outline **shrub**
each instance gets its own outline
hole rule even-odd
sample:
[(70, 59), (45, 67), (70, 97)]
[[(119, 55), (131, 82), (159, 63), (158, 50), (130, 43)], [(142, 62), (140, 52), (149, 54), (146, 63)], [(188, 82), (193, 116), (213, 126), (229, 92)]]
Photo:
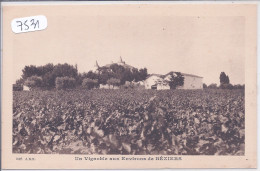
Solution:
[(20, 84), (13, 84), (13, 91), (22, 91), (23, 90), (23, 86)]
[(70, 77), (57, 77), (55, 81), (56, 90), (57, 89), (59, 90), (64, 89), (70, 89), (75, 87), (76, 83), (75, 79)]
[(122, 87), (125, 89), (133, 89), (134, 88), (134, 84), (128, 81), (126, 81), (124, 85)]
[(66, 63), (64, 64), (60, 64), (54, 65), (50, 63), (42, 66), (35, 66), (33, 65), (27, 66), (26, 65), (22, 71), (22, 79), (25, 80), (32, 76), (37, 76), (42, 78), (41, 90), (42, 89), (50, 89), (55, 88), (56, 84), (56, 82), (55, 82), (57, 77), (71, 77), (76, 79), (78, 75), (77, 64), (76, 66), (70, 65)]
[(96, 87), (98, 87), (98, 80), (96, 79), (85, 78), (84, 80), (83, 78), (82, 87), (88, 89), (92, 89)]
[(203, 89), (209, 88), (208, 87), (204, 82), (203, 84)]
[(24, 85), (28, 86), (31, 90), (32, 89), (38, 88), (42, 86), (42, 78), (38, 76), (30, 76), (32, 77), (28, 77), (24, 83)]
[(244, 85), (236, 84), (238, 85), (234, 85), (233, 88), (234, 89), (244, 89), (245, 87), (245, 85)]
[(207, 87), (210, 89), (217, 89), (217, 87), (218, 89), (217, 84), (213, 83), (214, 84), (211, 84)]
[(221, 84), (220, 87), (222, 89), (233, 89), (233, 85), (231, 84)]
[(110, 78), (107, 82), (108, 85), (112, 85), (114, 87), (115, 86), (119, 86), (120, 84), (120, 80), (115, 78)]

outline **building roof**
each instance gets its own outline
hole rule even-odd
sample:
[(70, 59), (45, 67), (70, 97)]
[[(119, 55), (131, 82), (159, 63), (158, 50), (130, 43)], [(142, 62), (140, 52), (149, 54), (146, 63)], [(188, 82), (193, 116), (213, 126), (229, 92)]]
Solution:
[[(123, 61), (121, 55), (120, 58), (118, 62), (113, 62), (110, 64), (105, 65), (103, 66), (109, 68), (111, 65), (116, 64), (124, 67), (125, 68), (132, 69), (136, 68), (132, 66), (125, 63), (125, 61)], [(97, 61), (96, 64), (97, 66)]]
[(147, 78), (145, 79), (151, 78), (149, 77), (156, 76), (162, 78), (164, 78), (164, 75), (158, 74), (149, 74)]
[(204, 78), (203, 77), (191, 74), (183, 73), (181, 73), (182, 75), (187, 76), (200, 78)]
[[(191, 74), (190, 74), (179, 72), (180, 73), (184, 76), (188, 76), (192, 77), (203, 78), (203, 77)], [(166, 76), (172, 73), (178, 73), (176, 71), (172, 71), (170, 72), (163, 76)]]
[(105, 67), (109, 67), (114, 64), (117, 64), (124, 67), (124, 68), (128, 68), (131, 69), (136, 68), (127, 64), (121, 63), (112, 63), (110, 64), (105, 65)]
[[(152, 76), (156, 76), (164, 79), (165, 77), (172, 73), (174, 73), (174, 71), (172, 71), (164, 75), (158, 74), (150, 74), (147, 78), (151, 77)], [(180, 72), (183, 76), (188, 76), (192, 77), (203, 78), (203, 77), (191, 74), (184, 73)]]
[[(125, 68), (132, 69), (136, 68), (132, 66), (125, 63), (125, 61), (123, 61), (121, 55), (120, 58), (118, 62), (113, 62), (110, 64), (105, 65), (104, 67), (110, 68), (108, 67), (112, 66), (110, 65), (117, 64), (124, 67)], [(163, 79), (170, 74), (175, 73), (177, 72), (174, 71), (172, 71), (164, 75), (158, 74), (151, 74), (146, 78), (152, 77), (150, 76), (155, 76), (159, 77)], [(184, 73), (180, 72), (183, 76), (188, 76), (192, 77), (203, 78), (203, 77), (191, 74)], [(95, 66), (95, 67), (99, 68), (100, 67), (97, 62), (97, 60)]]

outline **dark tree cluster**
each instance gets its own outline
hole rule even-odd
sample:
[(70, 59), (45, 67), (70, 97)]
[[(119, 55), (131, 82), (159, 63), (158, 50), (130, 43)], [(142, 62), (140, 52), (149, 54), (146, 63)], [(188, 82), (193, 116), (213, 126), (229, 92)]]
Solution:
[(117, 64), (113, 64), (108, 67), (100, 67), (97, 72), (90, 71), (86, 73), (78, 73), (77, 66), (70, 65), (66, 63), (64, 64), (59, 64), (55, 65), (51, 64), (47, 64), (43, 66), (33, 66), (35, 65), (25, 66), (22, 71), (22, 75), (21, 79), (17, 80), (12, 89), (17, 91), (21, 90), (23, 85), (27, 86), (31, 89), (41, 88), (42, 89), (63, 89), (79, 87), (90, 89), (97, 87), (101, 84), (108, 84), (113, 86), (117, 86), (124, 85), (126, 81), (132, 82), (133, 81), (137, 82), (140, 81), (145, 80), (148, 74), (146, 68), (141, 69), (131, 68), (127, 68), (123, 66)]
[(220, 82), (221, 86), (223, 84), (230, 84), (229, 76), (224, 73), (226, 72), (221, 72), (220, 77)]
[(95, 73), (93, 71), (89, 71), (88, 73), (79, 74), (79, 84), (80, 82), (82, 83), (84, 79), (89, 78), (87, 79), (97, 80), (98, 82), (98, 84), (106, 84), (114, 86), (118, 86), (123, 85), (127, 82), (129, 82), (136, 81), (134, 82), (142, 81), (146, 79), (148, 75), (147, 70), (146, 68), (139, 69), (139, 70), (135, 68), (131, 69), (130, 68), (126, 68), (123, 66), (116, 64), (112, 64), (111, 66), (107, 67), (101, 67), (97, 70), (99, 71)]
[(74, 85), (77, 83), (71, 83), (75, 81), (71, 81), (74, 79), (77, 80), (78, 73), (77, 66), (70, 65), (66, 63), (64, 64), (59, 64), (55, 65), (51, 64), (47, 64), (43, 66), (35, 66), (33, 65), (27, 66), (26, 65), (22, 71), (22, 77), (18, 80), (17, 80), (15, 85), (13, 86), (16, 87), (22, 87), (20, 86), (25, 85), (33, 89), (37, 88), (46, 89), (52, 89), (56, 87), (56, 88), (61, 89), (61, 87), (67, 88), (70, 87), (75, 87), (70, 85)]
[(223, 89), (233, 89), (233, 85), (231, 84), (230, 83), (229, 76), (224, 73), (226, 72), (221, 72), (220, 75), (220, 88)]
[(123, 66), (117, 64), (113, 64), (109, 67), (102, 67), (99, 69), (99, 73), (100, 83), (102, 84), (106, 84), (108, 80), (112, 78), (119, 79), (120, 81), (120, 85), (123, 85), (127, 81), (131, 82), (132, 81), (138, 82), (139, 81), (145, 80), (148, 75), (147, 70), (146, 68), (140, 69), (139, 70), (135, 68), (131, 69), (130, 68), (126, 68)]
[(96, 79), (85, 78), (84, 80), (83, 78), (82, 86), (83, 88), (88, 89), (92, 89), (96, 87), (98, 87), (98, 80)]
[(76, 86), (76, 82), (74, 78), (70, 77), (66, 77), (68, 76), (64, 77), (57, 77), (55, 82), (56, 86), (56, 89), (60, 90), (63, 89), (71, 89), (75, 87)]
[(213, 83), (209, 85), (206, 85), (204, 82), (203, 87), (203, 89), (219, 89), (217, 88), (222, 89), (244, 89), (245, 87), (245, 85), (238, 84), (232, 85), (230, 82), (228, 74), (227, 76), (225, 72), (221, 72), (220, 75), (220, 84), (218, 87), (216, 83)]

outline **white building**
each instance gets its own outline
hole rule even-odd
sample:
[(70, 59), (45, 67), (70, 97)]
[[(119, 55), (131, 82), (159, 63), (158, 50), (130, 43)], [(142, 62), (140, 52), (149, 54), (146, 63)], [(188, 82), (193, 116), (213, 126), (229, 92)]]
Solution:
[[(170, 89), (170, 87), (168, 83), (169, 80), (170, 82), (171, 75), (170, 73), (174, 74), (173, 75), (173, 76), (177, 73), (172, 72), (169, 73), (165, 75), (153, 74), (148, 77), (144, 82), (145, 89), (155, 89), (159, 90)], [(184, 78), (184, 82), (183, 86), (177, 87), (177, 89), (201, 89), (203, 88), (203, 84), (202, 81), (203, 77), (198, 76), (190, 74), (182, 73), (180, 74), (182, 74)]]
[(106, 84), (104, 85), (105, 84), (100, 84), (100, 87), (98, 88), (103, 89), (119, 89), (119, 87), (118, 86), (114, 86)]
[(153, 74), (149, 76), (144, 82), (145, 89), (170, 89), (170, 87), (166, 81), (165, 79), (164, 81), (164, 76), (157, 74)]
[(27, 86), (23, 85), (23, 90), (26, 91), (30, 91), (30, 88)]
[[(170, 89), (169, 82), (172, 76), (177, 76), (178, 73), (176, 72), (169, 72), (169, 73), (165, 75), (153, 74), (149, 75), (146, 80), (138, 82), (138, 84), (144, 86), (146, 90), (147, 89), (154, 89), (161, 90)], [(184, 82), (183, 86), (180, 86), (176, 88), (179, 89), (203, 89), (203, 81), (202, 83), (203, 78), (204, 77), (202, 77), (195, 75), (183, 73), (180, 74), (184, 77)], [(131, 70), (132, 71), (136, 68), (125, 63), (120, 56), (120, 58), (118, 62), (113, 62), (102, 67), (109, 68), (111, 65), (116, 64), (122, 66)], [(112, 87), (108, 85), (100, 85), (100, 88), (109, 89), (116, 89), (120, 87)], [(94, 72), (98, 73), (100, 68), (96, 60), (96, 63), (94, 67)]]
[(202, 77), (195, 75), (183, 73), (181, 73), (184, 77), (184, 85), (180, 87), (177, 88), (179, 89), (203, 89), (203, 77)]

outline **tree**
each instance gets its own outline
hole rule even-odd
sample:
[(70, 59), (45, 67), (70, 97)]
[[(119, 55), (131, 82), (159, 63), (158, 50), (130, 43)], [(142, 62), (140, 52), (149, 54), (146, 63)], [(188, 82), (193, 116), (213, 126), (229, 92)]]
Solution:
[(13, 84), (13, 91), (22, 91), (23, 90), (23, 86), (19, 84)]
[(96, 73), (92, 71), (90, 71), (86, 73), (85, 72), (81, 74), (82, 73), (79, 73), (77, 79), (76, 78), (77, 85), (83, 85), (83, 80), (87, 78), (93, 80), (97, 80), (99, 84), (99, 74)]
[(42, 87), (42, 78), (38, 76), (32, 76), (28, 78), (27, 78), (25, 82), (24, 81), (24, 85), (25, 85), (32, 89)]
[(46, 74), (42, 76), (43, 80), (43, 86), (50, 89), (50, 88), (54, 88), (56, 84), (55, 82), (57, 77), (58, 76), (55, 76), (53, 72), (47, 72)]
[(98, 81), (99, 79), (99, 84), (106, 84), (108, 79), (112, 78), (113, 75), (111, 69), (107, 67), (101, 67), (98, 69), (99, 75), (98, 74), (99, 78)]
[(142, 68), (142, 69), (137, 70), (139, 69), (133, 69), (132, 71), (133, 77), (136, 83), (137, 82), (142, 81), (146, 79), (148, 75), (147, 70), (146, 68)]
[(22, 73), (22, 78), (25, 80), (30, 77), (33, 76), (41, 76), (41, 72), (35, 65), (31, 65), (29, 66), (25, 66), (23, 70), (22, 71), (23, 75)]
[(42, 78), (42, 83), (41, 87), (44, 88), (49, 88), (47, 89), (53, 88), (56, 86), (55, 82), (57, 77), (68, 77), (76, 79), (78, 75), (78, 73), (77, 66), (70, 65), (66, 63), (64, 64), (60, 64), (54, 65), (50, 63), (42, 66), (36, 66), (32, 65), (23, 67), (25, 68), (21, 71), (23, 72), (22, 77), (23, 80), (28, 80), (26, 79), (32, 76), (37, 76)]
[(130, 82), (134, 80), (133, 74), (129, 68), (124, 68), (126, 67), (116, 64), (112, 64), (110, 67), (110, 68), (112, 72), (111, 74), (113, 78), (116, 78), (120, 80), (120, 85), (126, 84), (125, 83), (126, 81), (130, 81)]
[(230, 81), (228, 75), (225, 74), (225, 72), (221, 72), (220, 75), (220, 88), (223, 89), (233, 89), (233, 85), (229, 83), (231, 82)]
[(234, 85), (233, 88), (234, 89), (244, 89), (245, 87), (245, 85), (244, 85), (236, 84), (238, 85)]
[(98, 87), (98, 80), (96, 79), (85, 78), (84, 80), (83, 78), (82, 87), (88, 89), (92, 89), (96, 87)]
[(145, 68), (139, 70), (135, 68), (130, 69), (121, 65), (115, 64), (113, 64), (107, 67), (99, 67), (98, 72), (98, 79), (100, 84), (106, 84), (109, 79), (114, 78), (119, 79), (120, 81), (120, 85), (126, 84), (124, 83), (127, 81), (131, 82), (134, 81), (136, 82), (144, 80), (148, 77), (147, 69)]
[(21, 79), (16, 80), (15, 84), (17, 85), (21, 85), (22, 86), (23, 85), (25, 80), (23, 78), (19, 78)]
[(15, 81), (17, 82), (14, 84), (13, 85), (13, 91), (19, 91), (23, 90), (24, 79), (21, 78)]
[(112, 64), (110, 67), (110, 68), (114, 74), (118, 76), (119, 77), (125, 70), (126, 69), (122, 66), (117, 64)]
[(115, 78), (110, 78), (107, 82), (108, 85), (112, 85), (114, 87), (115, 86), (119, 86), (120, 84), (120, 80)]
[(70, 65), (66, 63), (64, 64), (59, 64), (54, 66), (53, 73), (56, 77), (67, 77), (65, 76), (69, 77), (76, 78), (78, 74), (78, 72), (76, 68), (72, 65)]
[(54, 65), (50, 63), (46, 64), (47, 65), (37, 67), (38, 70), (40, 75), (42, 76), (53, 71), (54, 67)]
[(225, 84), (230, 84), (230, 81), (228, 75), (225, 74), (225, 72), (221, 72), (220, 75), (220, 85)]
[(184, 82), (184, 78), (182, 74), (179, 72), (171, 72), (167, 75), (170, 75), (170, 79), (167, 81), (170, 87), (170, 89), (175, 89), (179, 86), (183, 86)]
[(148, 75), (147, 70), (147, 68), (142, 68), (144, 69), (139, 69), (140, 79), (139, 81), (142, 81), (146, 79)]
[(112, 77), (112, 74), (108, 72), (102, 72), (99, 76), (99, 83), (102, 84), (106, 84), (108, 80)]
[(95, 78), (97, 80), (99, 78), (98, 74), (94, 73), (93, 71), (89, 71), (85, 76), (85, 78), (89, 78), (94, 80)]
[(133, 77), (135, 82), (138, 82), (140, 79), (141, 81), (141, 79), (138, 69), (135, 68), (133, 69), (132, 70)]
[(70, 89), (75, 87), (75, 83), (76, 83), (75, 79), (71, 77), (57, 77), (55, 81), (56, 90), (57, 88), (58, 90), (65, 89)]
[(130, 69), (126, 69), (122, 74), (121, 81), (121, 85), (125, 84), (125, 82), (128, 82), (126, 81), (131, 82), (135, 79), (134, 78), (133, 74)]
[(204, 82), (203, 84), (203, 89), (206, 89), (207, 87), (207, 86)]
[(233, 85), (231, 84), (221, 84), (220, 87), (222, 89), (233, 89)]

